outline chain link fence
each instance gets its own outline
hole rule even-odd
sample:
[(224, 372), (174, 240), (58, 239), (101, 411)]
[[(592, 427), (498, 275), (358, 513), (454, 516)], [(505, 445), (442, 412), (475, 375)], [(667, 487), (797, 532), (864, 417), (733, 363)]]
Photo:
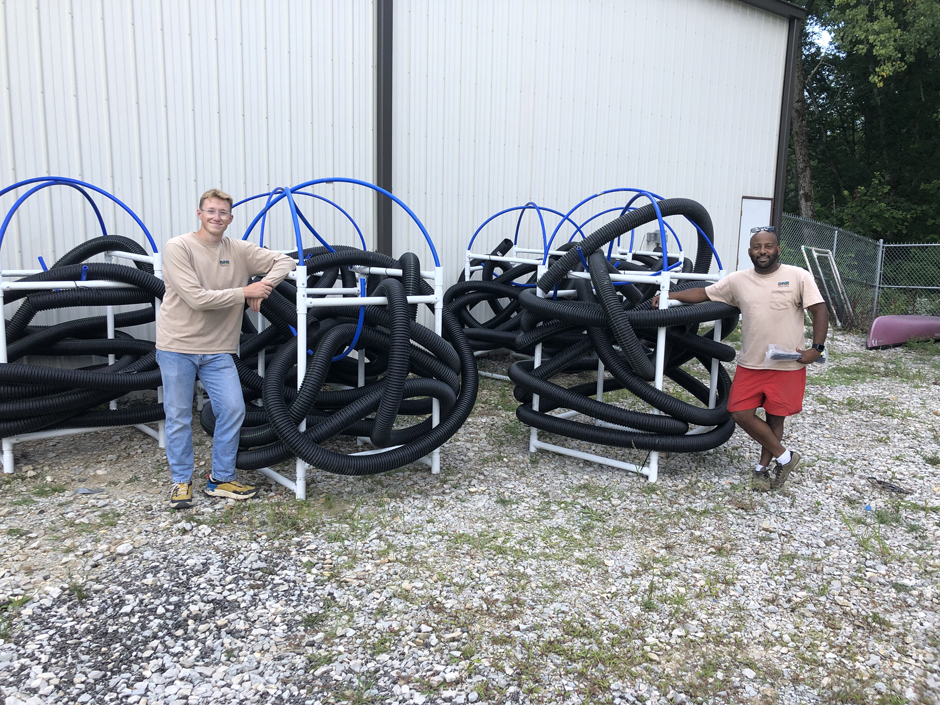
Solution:
[[(940, 315), (940, 244), (886, 244), (828, 224), (784, 213), (780, 231), (781, 261), (806, 268), (808, 259), (822, 291), (844, 326), (868, 328), (876, 316), (894, 314)], [(808, 248), (830, 251), (839, 273), (837, 278), (826, 257), (814, 256)], [(841, 279), (848, 304), (843, 304), (836, 292), (836, 278)]]

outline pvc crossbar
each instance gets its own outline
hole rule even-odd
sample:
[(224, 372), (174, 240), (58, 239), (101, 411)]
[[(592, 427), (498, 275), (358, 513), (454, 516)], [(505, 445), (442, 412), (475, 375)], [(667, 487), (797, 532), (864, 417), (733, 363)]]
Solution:
[[(33, 432), (2, 438), (3, 474), (13, 474), (15, 469), (14, 446), (21, 442), (89, 433), (112, 428), (133, 427), (156, 440), (160, 449), (165, 448), (165, 420), (157, 421), (157, 430), (143, 424), (129, 424), (84, 428), (67, 428)], [(3, 307), (4, 291), (21, 290), (35, 291), (61, 289), (125, 289), (134, 287), (125, 283), (105, 280), (75, 280), (32, 282), (10, 282), (2, 280), (9, 277), (21, 277), (39, 273), (44, 270), (0, 270), (0, 311)], [(162, 279), (162, 254), (155, 250), (153, 255), (140, 255), (116, 251), (105, 251), (105, 259), (109, 262), (118, 257), (139, 262), (153, 263), (155, 277)], [(0, 316), (0, 364), (8, 364), (5, 316)], [(107, 339), (115, 339), (114, 305), (106, 305)], [(157, 390), (157, 403), (163, 403), (163, 390), (162, 385)], [(108, 354), (109, 365), (114, 365), (116, 358), (115, 354)], [(117, 409), (117, 400), (110, 400), (109, 409)], [(159, 299), (154, 299), (157, 312), (161, 303)]]

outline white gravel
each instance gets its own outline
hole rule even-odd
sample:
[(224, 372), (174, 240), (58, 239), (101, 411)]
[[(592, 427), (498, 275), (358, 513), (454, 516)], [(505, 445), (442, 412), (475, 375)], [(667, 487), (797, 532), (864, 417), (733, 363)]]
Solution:
[[(866, 352), (860, 337), (838, 335), (828, 367), (812, 370), (805, 412), (788, 425), (787, 443), (803, 453), (806, 463), (782, 492), (755, 495), (746, 485), (757, 451), (740, 431), (722, 448), (704, 455), (664, 456), (658, 484), (612, 469), (552, 454), (527, 452), (527, 431), (515, 420), (510, 388), (487, 380), (472, 418), (443, 451), (441, 476), (416, 466), (375, 478), (345, 478), (312, 473), (307, 503), (296, 503), (285, 489), (267, 484), (260, 500), (236, 506), (198, 495), (191, 512), (168, 512), (169, 469), (152, 440), (126, 428), (16, 446), (18, 474), (3, 478), (0, 495), (0, 694), (7, 703), (74, 703), (526, 703), (940, 703), (938, 572), (940, 568), (940, 355), (936, 349)], [(902, 496), (869, 481), (869, 475), (911, 491)], [(644, 454), (617, 451), (617, 457), (640, 461)], [(80, 487), (105, 490), (97, 494), (73, 494)], [(196, 451), (205, 464), (209, 448), (204, 442)]]

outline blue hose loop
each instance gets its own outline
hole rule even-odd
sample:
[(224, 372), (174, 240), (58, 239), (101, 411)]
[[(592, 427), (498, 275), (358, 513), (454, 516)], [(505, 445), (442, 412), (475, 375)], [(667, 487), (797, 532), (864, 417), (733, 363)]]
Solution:
[[(419, 227), (432, 252), (436, 267), (440, 267), (440, 261), (436, 250), (425, 227), (409, 207), (388, 191), (368, 182), (352, 179), (335, 177), (331, 178), (312, 180), (286, 189), (278, 188), (267, 194), (260, 194), (242, 200), (233, 204), (233, 208), (247, 202), (267, 196), (264, 208), (255, 217), (246, 230), (242, 239), (246, 240), (260, 219), (262, 223), (261, 232), (263, 237), (264, 220), (269, 209), (286, 197), (290, 208), (297, 248), (298, 265), (305, 265), (304, 251), (300, 227), (300, 221), (328, 251), (335, 252), (334, 248), (322, 238), (296, 205), (294, 196), (301, 195), (320, 200), (339, 210), (354, 227), (364, 251), (368, 250), (362, 231), (353, 217), (335, 202), (322, 196), (302, 190), (318, 184), (329, 183), (348, 183), (367, 187), (385, 195), (402, 207)], [(364, 306), (360, 306), (357, 326), (353, 339), (345, 351), (331, 359), (335, 362), (341, 360), (349, 355), (358, 343), (364, 324)], [(360, 296), (366, 297), (366, 281), (360, 277)]]
[[(343, 359), (349, 355), (355, 347), (358, 342), (364, 326), (364, 306), (360, 306), (357, 326), (353, 338), (348, 347), (344, 352), (332, 358), (332, 362), (337, 362)], [(364, 278), (360, 277), (360, 296), (365, 297), (366, 293), (366, 282)]]
[(127, 205), (110, 193), (92, 184), (78, 180), (65, 177), (37, 177), (19, 182), (0, 190), (0, 197), (13, 190), (31, 184), (39, 184), (17, 200), (6, 216), (0, 228), (0, 248), (13, 216), (17, 210), (28, 197), (42, 189), (55, 185), (66, 185), (79, 191), (90, 203), (95, 213), (104, 237), (108, 235), (101, 213), (94, 201), (84, 189), (89, 189), (102, 195), (118, 205), (138, 224), (149, 242), (153, 254), (158, 252), (157, 246), (149, 231), (142, 221)]
[[(612, 193), (617, 193), (628, 192), (640, 194), (647, 197), (651, 202), (657, 215), (657, 219), (660, 226), (661, 238), (663, 242), (663, 252), (666, 253), (665, 242), (665, 236), (662, 234), (665, 229), (663, 219), (657, 201), (657, 197), (649, 192), (641, 189), (627, 188), (617, 188), (603, 191), (583, 199), (566, 213), (566, 219), (570, 216), (583, 205), (601, 196)], [(559, 230), (562, 224), (560, 222), (553, 232), (547, 246), (543, 264), (547, 266), (548, 255), (551, 245)]]
[[(542, 209), (535, 203), (530, 201), (524, 206), (518, 206), (503, 210), (487, 218), (476, 230), (473, 234), (468, 244), (467, 252), (471, 251), (474, 242), (477, 236), (488, 223), (500, 216), (517, 210), (521, 211), (517, 222), (513, 241), (515, 246), (518, 244), (518, 234), (522, 218), (526, 210), (530, 208), (534, 208), (538, 214), (541, 226), (542, 236), (543, 252), (546, 244), (545, 238), (546, 234), (544, 219), (542, 215)], [(514, 282), (510, 282), (511, 285), (527, 288), (535, 286), (534, 284), (521, 284)], [(561, 214), (551, 209), (544, 209), (556, 214), (561, 215)]]
[(367, 251), (368, 249), (362, 232), (356, 221), (352, 217), (352, 216), (335, 202), (322, 196), (304, 191), (295, 191), (294, 195), (301, 195), (313, 198), (324, 202), (332, 206), (341, 212), (352, 225), (356, 231), (360, 241), (363, 251)]
[(580, 246), (576, 248), (576, 250), (579, 258), (581, 262), (585, 272), (589, 273), (590, 271), (587, 263), (584, 257), (583, 252)]
[[(619, 212), (619, 218), (632, 210), (628, 205), (622, 208), (618, 207), (609, 208), (598, 213), (592, 216), (585, 221), (581, 223), (580, 228), (573, 233), (567, 242), (572, 242), (577, 234), (580, 232), (583, 240), (584, 236), (583, 229), (592, 221), (604, 215), (614, 212)], [(614, 243), (612, 240), (608, 245), (607, 257), (608, 261), (611, 260)], [(631, 232), (631, 247), (632, 245), (632, 230)], [(619, 244), (619, 236), (617, 240)]]
[[(260, 225), (259, 240), (259, 247), (264, 247), (264, 234), (266, 223), (267, 212), (265, 212)], [(279, 193), (283, 192), (283, 188), (279, 187), (271, 191), (265, 205), (268, 205), (273, 197)]]
[[(522, 219), (528, 209), (534, 209), (539, 217), (542, 235), (543, 256), (547, 249), (546, 231), (543, 212), (547, 212), (558, 216), (563, 223), (566, 218), (565, 214), (553, 209), (539, 206), (531, 201), (522, 206), (517, 206), (502, 210), (486, 219), (474, 232), (468, 244), (467, 251), (470, 252), (477, 236), (491, 221), (507, 213), (521, 211), (517, 221), (513, 239), (514, 245), (518, 245), (518, 235)], [(536, 284), (524, 284), (516, 282), (509, 282), (510, 285), (522, 288), (533, 288)], [(575, 229), (575, 233), (581, 232), (583, 238), (584, 234), (579, 225), (569, 218), (568, 219)]]
[(400, 199), (388, 191), (374, 184), (361, 180), (342, 177), (331, 177), (321, 179), (311, 180), (290, 188), (290, 192), (296, 192), (306, 188), (320, 184), (341, 183), (346, 183), (366, 187), (389, 198), (404, 210), (419, 228), (429, 247), (436, 267), (441, 266), (437, 251), (424, 225), (413, 211)]
[[(242, 238), (244, 240), (248, 239), (252, 231), (259, 221), (263, 220), (269, 210), (286, 197), (286, 190), (279, 187), (268, 193), (264, 193), (249, 197), (233, 204), (233, 209), (238, 206), (256, 199), (268, 197), (266, 203), (262, 210), (256, 215), (247, 228)], [(300, 243), (300, 237), (299, 232), (294, 232), (298, 243), (298, 257), (302, 256), (303, 249)], [(273, 195), (276, 191), (277, 195)]]
[[(706, 241), (716, 260), (716, 263), (720, 272), (724, 271), (720, 258), (714, 245), (710, 238), (706, 235), (699, 225), (684, 215), (689, 223), (692, 224), (700, 236)], [(672, 233), (678, 245), (681, 254), (683, 249), (676, 233), (667, 223), (667, 226)], [(631, 230), (631, 251), (633, 247), (633, 234)], [(662, 200), (662, 197), (656, 194), (651, 194), (656, 198)], [(630, 202), (629, 206), (638, 197), (634, 197)]]
[(313, 227), (299, 211), (294, 200), (292, 190), (288, 188), (285, 195), (286, 195), (290, 209), (296, 238), (298, 243), (298, 265), (302, 265), (303, 250), (300, 230), (299, 219), (302, 219), (305, 225), (312, 233), (319, 242), (330, 252), (335, 252), (335, 249), (320, 236)]
[[(277, 187), (269, 193), (263, 193), (244, 199), (233, 204), (233, 208), (259, 198), (267, 197), (265, 205), (261, 212), (255, 218), (248, 227), (242, 237), (243, 240), (247, 240), (260, 217), (260, 229), (259, 246), (263, 246), (264, 230), (268, 211), (281, 200), (287, 196), (288, 189)], [(295, 228), (295, 239), (298, 243), (302, 243), (298, 222), (299, 219), (322, 245), (331, 252), (335, 252), (334, 248), (322, 238), (304, 216), (293, 200), (289, 197), (289, 203), (293, 204), (291, 211), (292, 220)], [(298, 244), (298, 264), (303, 265), (300, 259), (303, 248)]]
[[(664, 223), (667, 229), (672, 233), (678, 247), (680, 255), (685, 254), (681, 243), (673, 228), (661, 218), (660, 223), (661, 246), (663, 254), (668, 254), (665, 247), (666, 239), (662, 227)], [(624, 213), (631, 209), (630, 206), (639, 198), (643, 197), (643, 194), (638, 194), (632, 198), (624, 209)], [(630, 249), (633, 250), (634, 240), (634, 230), (631, 230), (631, 244)], [(656, 194), (649, 194), (661, 201), (662, 197)]]

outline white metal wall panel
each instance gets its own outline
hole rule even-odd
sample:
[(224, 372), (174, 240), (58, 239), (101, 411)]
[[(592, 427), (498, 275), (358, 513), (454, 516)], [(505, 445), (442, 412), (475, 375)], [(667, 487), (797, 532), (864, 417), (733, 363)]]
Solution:
[[(641, 187), (668, 197), (688, 197), (703, 203), (714, 219), (718, 252), (733, 270), (742, 195), (772, 197), (787, 39), (787, 20), (733, 0), (491, 0), (396, 0), (394, 7), (393, 189), (422, 218), (445, 262), (448, 282), (453, 281), (472, 231), (492, 213), (530, 200), (564, 212), (584, 197), (612, 187)], [(412, 250), (429, 261), (422, 239), (400, 211), (394, 219), (394, 254)], [(515, 218), (506, 217), (501, 228), (490, 230), (481, 248), (489, 249), (513, 231)], [(582, 211), (584, 220), (601, 209), (626, 204), (625, 196), (609, 196)], [(687, 251), (694, 251), (694, 234), (689, 226), (679, 229)], [(538, 240), (534, 216), (526, 220), (528, 243)]]
[[(194, 228), (198, 195), (207, 188), (220, 187), (239, 198), (315, 178), (338, 176), (374, 181), (374, 9), (372, 0), (214, 0), (0, 0), (0, 187), (34, 176), (59, 175), (85, 180), (117, 195), (144, 220), (161, 249), (168, 238)], [(4, 269), (36, 267), (39, 255), (49, 264), (78, 243), (101, 233), (90, 210), (70, 188), (54, 187), (31, 198), (19, 212), (0, 249)], [(343, 186), (320, 186), (316, 193), (334, 198), (357, 219), (372, 248), (374, 197), (371, 191)], [(323, 236), (351, 245), (351, 229), (329, 206), (305, 198), (300, 205)], [(268, 222), (265, 243), (273, 247), (293, 247), (286, 204)], [(109, 232), (127, 234), (144, 243), (143, 235), (120, 209), (109, 205), (102, 209)], [(241, 208), (228, 234), (239, 238), (262, 202)], [(21, 191), (0, 198), (0, 216), (5, 214)]]

